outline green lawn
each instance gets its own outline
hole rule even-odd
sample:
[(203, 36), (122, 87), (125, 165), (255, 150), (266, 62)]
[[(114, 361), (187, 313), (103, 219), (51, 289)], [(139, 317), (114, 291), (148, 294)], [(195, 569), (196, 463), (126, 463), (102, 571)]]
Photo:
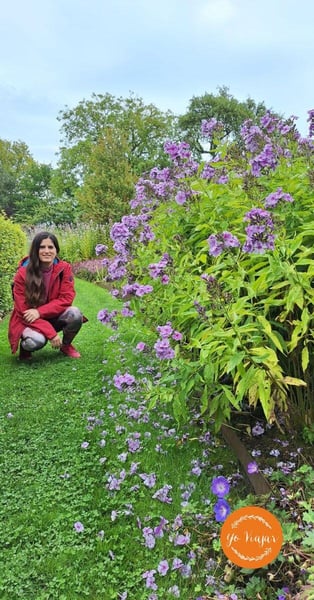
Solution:
[[(80, 539), (78, 547), (73, 532), (73, 523), (83, 511), (89, 510), (93, 502), (95, 479), (88, 461), (82, 460), (81, 442), (84, 429), (83, 413), (88, 412), (101, 395), (101, 366), (105, 336), (110, 334), (96, 319), (97, 311), (109, 304), (113, 304), (112, 298), (101, 288), (82, 281), (77, 281), (77, 302), (90, 321), (82, 327), (75, 343), (82, 354), (81, 360), (68, 359), (47, 345), (43, 350), (35, 354), (31, 363), (20, 363), (16, 356), (11, 355), (7, 340), (7, 318), (1, 324), (0, 333), (1, 388), (0, 445), (1, 475), (0, 518), (1, 536), (0, 598), (62, 598), (60, 581), (64, 580), (64, 587), (69, 589), (69, 584), (65, 585), (73, 568), (74, 556), (80, 553), (84, 562), (84, 554)], [(78, 584), (78, 594), (66, 593), (67, 598), (81, 597)], [(80, 578), (77, 564), (72, 579)], [(68, 472), (72, 474), (70, 481), (61, 476)], [(54, 593), (54, 580), (59, 582)]]
[[(258, 592), (264, 600), (276, 598), (277, 594), (268, 584), (266, 567), (257, 577), (238, 573), (232, 580), (225, 579), (230, 570), (221, 559), (219, 540), (220, 524), (214, 521), (213, 505), (217, 500), (209, 490), (214, 476), (226, 475), (232, 485), (229, 498), (232, 508), (250, 502), (245, 480), (241, 479), (236, 462), (219, 437), (213, 436), (199, 419), (180, 428), (173, 420), (169, 406), (148, 410), (145, 399), (145, 379), (155, 380), (159, 366), (151, 352), (138, 352), (135, 347), (139, 341), (153, 343), (152, 334), (131, 318), (126, 318), (117, 331), (104, 327), (96, 318), (101, 308), (119, 309), (122, 305), (103, 289), (85, 281), (76, 280), (77, 304), (88, 318), (74, 343), (83, 356), (77, 360), (68, 358), (48, 346), (34, 355), (31, 363), (21, 363), (11, 354), (7, 340), (8, 317), (0, 325), (1, 396), (0, 429), (0, 600), (148, 600), (180, 598), (184, 600), (218, 598), (220, 593), (237, 594), (237, 598), (254, 598)], [(121, 392), (114, 386), (113, 375), (131, 373), (136, 379), (136, 385)], [(147, 588), (147, 573), (153, 571), (153, 579)], [(154, 478), (150, 488), (145, 480), (148, 476)], [(166, 572), (158, 572), (166, 563)]]

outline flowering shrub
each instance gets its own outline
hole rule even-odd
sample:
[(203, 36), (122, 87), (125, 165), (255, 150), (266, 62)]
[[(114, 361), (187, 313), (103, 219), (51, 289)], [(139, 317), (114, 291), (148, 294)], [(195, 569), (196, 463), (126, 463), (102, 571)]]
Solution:
[[(148, 177), (139, 179), (131, 206), (132, 213), (113, 225), (110, 235), (117, 255), (104, 260), (108, 281), (121, 281), (122, 291), (133, 294), (130, 307), (151, 326), (160, 326), (169, 321), (180, 334), (180, 343), (172, 349), (169, 336), (161, 336), (155, 343), (156, 355), (163, 359), (163, 378), (150, 391), (152, 403), (161, 400), (172, 402), (177, 419), (186, 418), (189, 406), (198, 405), (200, 413), (214, 419), (217, 430), (245, 400), (252, 408), (260, 404), (268, 421), (275, 421), (278, 410), (285, 410), (290, 403), (298, 407), (291, 414), (302, 425), (313, 420), (312, 396), (314, 384), (313, 359), (313, 315), (314, 289), (312, 283), (314, 268), (312, 209), (314, 174), (314, 144), (311, 137), (303, 139), (297, 131), (294, 117), (284, 121), (268, 113), (262, 117), (258, 126), (246, 121), (242, 128), (242, 146), (231, 144), (215, 148), (215, 155), (208, 163), (197, 165), (186, 143), (166, 142), (165, 149), (174, 165), (165, 169), (153, 168)], [(222, 136), (220, 123), (203, 122), (202, 134)], [(314, 111), (309, 111), (310, 137), (313, 132)]]

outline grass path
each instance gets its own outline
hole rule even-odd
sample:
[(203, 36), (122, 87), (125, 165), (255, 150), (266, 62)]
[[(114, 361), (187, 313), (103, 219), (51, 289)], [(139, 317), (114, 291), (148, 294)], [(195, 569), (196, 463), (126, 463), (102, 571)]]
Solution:
[[(2, 322), (0, 328), (1, 407), (0, 428), (0, 459), (1, 463), (0, 482), (1, 495), (0, 532), (1, 553), (0, 580), (0, 598), (59, 598), (57, 590), (55, 595), (34, 596), (34, 590), (42, 585), (45, 589), (45, 580), (54, 578), (55, 551), (66, 553), (63, 565), (71, 561), (71, 539), (58, 539), (58, 528), (71, 530), (77, 514), (92, 504), (93, 489), (88, 489), (94, 482), (88, 463), (82, 462), (80, 447), (84, 425), (81, 415), (95, 404), (95, 396), (101, 395), (101, 374), (100, 369), (106, 332), (103, 326), (96, 319), (97, 311), (114, 301), (103, 289), (82, 281), (77, 281), (78, 304), (89, 320), (78, 335), (76, 345), (83, 355), (81, 360), (67, 359), (49, 346), (34, 355), (32, 363), (21, 363), (11, 355), (7, 340), (8, 318)], [(69, 487), (61, 476), (67, 473), (76, 473)], [(66, 567), (62, 577), (67, 578)]]
[[(111, 310), (120, 306), (105, 290), (77, 279), (77, 304), (89, 319), (80, 332), (75, 343), (83, 357), (79, 360), (69, 359), (47, 347), (34, 355), (32, 363), (21, 363), (11, 355), (7, 340), (7, 317), (0, 325), (0, 367), (1, 371), (0, 412), (0, 599), (5, 600), (126, 600), (169, 599), (180, 596), (184, 600), (199, 598), (209, 572), (204, 566), (210, 549), (202, 549), (195, 534), (195, 517), (182, 516), (182, 498), (194, 497), (191, 511), (198, 515), (199, 529), (206, 520), (206, 511), (212, 523), (212, 508), (208, 512), (210, 479), (219, 463), (229, 464), (230, 473), (234, 467), (231, 458), (216, 442), (205, 438), (200, 442), (200, 430), (177, 431), (170, 415), (163, 411), (147, 414), (140, 386), (134, 392), (117, 392), (112, 384), (112, 377), (118, 370), (131, 372), (143, 383), (147, 374), (151, 372), (151, 358), (135, 352), (134, 347), (144, 334), (141, 327), (130, 318), (122, 333), (117, 335), (97, 321), (97, 312), (105, 307)], [(158, 563), (165, 561), (181, 560), (183, 568), (169, 569), (168, 576), (157, 574)], [(151, 569), (156, 571), (158, 593), (144, 584), (143, 573)], [(153, 529), (162, 522), (166, 523), (159, 536), (145, 537), (145, 527)], [(150, 488), (144, 474), (150, 474), (156, 481)], [(176, 544), (177, 536), (188, 532), (183, 544)], [(84, 524), (84, 531), (76, 532), (74, 523)], [(221, 585), (213, 574), (213, 591)], [(200, 561), (196, 560), (195, 548), (199, 551)]]

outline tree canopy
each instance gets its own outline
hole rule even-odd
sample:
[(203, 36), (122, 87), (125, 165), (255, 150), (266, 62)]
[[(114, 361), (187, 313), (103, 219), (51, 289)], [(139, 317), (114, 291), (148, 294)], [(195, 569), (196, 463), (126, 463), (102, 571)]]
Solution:
[(214, 149), (204, 143), (204, 139), (201, 132), (201, 124), (203, 120), (215, 119), (223, 124), (224, 136), (225, 140), (233, 140), (240, 141), (240, 130), (241, 126), (246, 119), (251, 119), (256, 123), (259, 119), (267, 110), (264, 102), (257, 103), (250, 97), (246, 100), (242, 102), (236, 99), (229, 91), (228, 87), (224, 86), (219, 88), (217, 94), (205, 93), (201, 96), (193, 96), (189, 103), (188, 109), (186, 113), (178, 118), (178, 126), (181, 133), (181, 138), (188, 142), (195, 157), (200, 158), (202, 154), (209, 153)]

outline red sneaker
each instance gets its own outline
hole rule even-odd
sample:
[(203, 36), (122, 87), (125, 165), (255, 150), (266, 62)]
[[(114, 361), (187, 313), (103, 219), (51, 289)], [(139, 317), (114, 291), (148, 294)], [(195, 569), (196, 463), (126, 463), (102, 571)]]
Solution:
[(30, 361), (32, 358), (32, 354), (31, 352), (24, 349), (20, 346), (19, 355), (19, 360), (22, 361)]
[(79, 358), (81, 357), (80, 353), (76, 350), (72, 344), (62, 344), (60, 348), (60, 351), (67, 356), (73, 358)]

